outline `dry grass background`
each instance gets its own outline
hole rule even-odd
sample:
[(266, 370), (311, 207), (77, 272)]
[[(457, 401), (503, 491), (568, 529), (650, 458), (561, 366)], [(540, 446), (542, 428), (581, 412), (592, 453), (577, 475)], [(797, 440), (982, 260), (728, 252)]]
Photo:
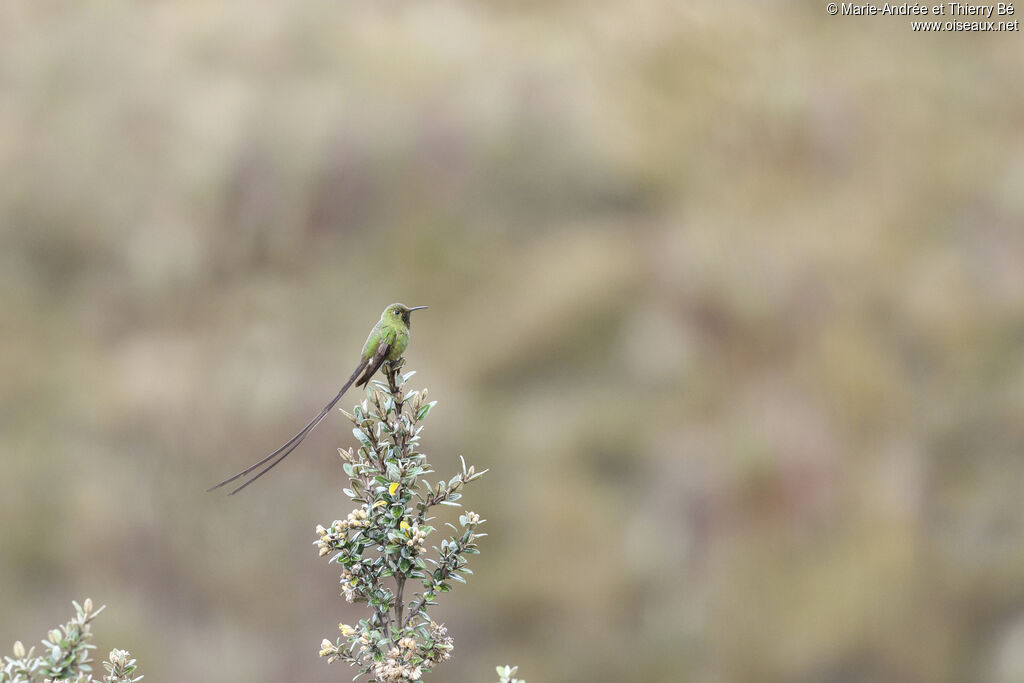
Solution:
[(98, 625), (100, 647), (129, 647), (153, 681), (330, 681), (350, 674), (315, 658), (320, 640), (357, 613), (337, 596), (337, 576), (311, 548), (313, 524), (346, 514), (335, 448), (353, 441), (341, 418), (328, 421), (284, 467), (232, 500), (202, 490), (279, 443), (333, 395), (381, 308), (393, 300), (432, 306), (416, 318), (408, 361), (440, 403), (425, 433), (425, 447), (444, 472), (462, 455), (492, 472), (464, 501), (491, 521), (474, 579), (436, 610), (456, 638), (455, 655), (434, 680), (491, 681), (494, 663), (515, 662), (529, 681), (882, 682), (1024, 681), (1024, 426), (1024, 54), (1018, 34), (914, 35), (904, 19), (829, 18), (817, 2), (565, 2), (97, 3), (11, 2), (0, 7), (0, 277), (4, 299), (0, 353), (0, 643), (41, 635), (84, 595), (110, 606)]

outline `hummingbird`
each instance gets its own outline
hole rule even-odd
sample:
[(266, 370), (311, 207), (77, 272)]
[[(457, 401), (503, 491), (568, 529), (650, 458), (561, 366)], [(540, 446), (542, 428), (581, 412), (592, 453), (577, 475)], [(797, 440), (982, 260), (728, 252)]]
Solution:
[(425, 306), (408, 307), (400, 303), (393, 303), (385, 308), (379, 320), (369, 334), (363, 347), (359, 363), (348, 380), (333, 399), (298, 433), (276, 450), (244, 470), (208, 489), (208, 493), (248, 475), (262, 466), (266, 466), (229, 494), (234, 495), (268, 472), (290, 454), (329, 413), (353, 383), (358, 387), (364, 387), (385, 361), (398, 361), (407, 347), (409, 339), (410, 315), (412, 311), (429, 308)]

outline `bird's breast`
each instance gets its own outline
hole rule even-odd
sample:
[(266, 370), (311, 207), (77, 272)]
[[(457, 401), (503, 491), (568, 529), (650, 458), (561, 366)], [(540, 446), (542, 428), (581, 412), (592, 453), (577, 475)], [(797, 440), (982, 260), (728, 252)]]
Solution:
[(387, 358), (392, 361), (396, 361), (402, 356), (408, 345), (409, 338), (408, 331), (402, 330), (395, 330), (393, 342), (391, 342), (392, 346)]

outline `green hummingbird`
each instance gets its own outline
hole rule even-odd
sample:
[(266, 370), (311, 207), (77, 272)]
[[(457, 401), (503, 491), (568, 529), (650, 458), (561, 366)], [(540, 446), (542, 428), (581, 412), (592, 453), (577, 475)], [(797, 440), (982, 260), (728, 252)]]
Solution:
[(326, 416), (354, 382), (357, 387), (364, 387), (385, 361), (396, 361), (401, 357), (407, 347), (409, 339), (410, 315), (412, 311), (429, 308), (425, 306), (408, 307), (400, 303), (393, 303), (385, 308), (379, 320), (370, 332), (363, 347), (360, 361), (351, 376), (332, 400), (300, 431), (278, 449), (246, 469), (208, 489), (212, 491), (249, 474), (262, 466), (266, 466), (230, 493), (234, 495), (265, 474), (287, 457)]

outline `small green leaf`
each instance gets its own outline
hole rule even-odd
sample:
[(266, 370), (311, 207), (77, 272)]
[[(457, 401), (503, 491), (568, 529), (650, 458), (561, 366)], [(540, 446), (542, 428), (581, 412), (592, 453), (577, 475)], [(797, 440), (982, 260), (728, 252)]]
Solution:
[(432, 401), (428, 403), (421, 406), (417, 412), (416, 417), (417, 421), (425, 419), (433, 407), (436, 405), (437, 401)]

